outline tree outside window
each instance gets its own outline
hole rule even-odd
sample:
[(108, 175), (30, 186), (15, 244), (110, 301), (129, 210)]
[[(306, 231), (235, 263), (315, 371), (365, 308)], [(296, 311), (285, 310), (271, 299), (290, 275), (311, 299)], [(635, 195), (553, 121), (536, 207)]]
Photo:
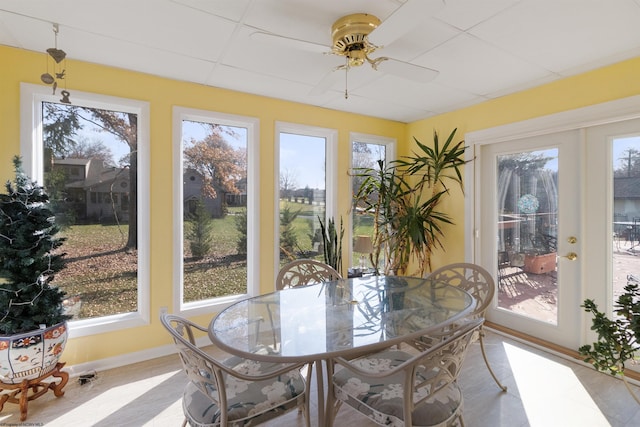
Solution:
[[(75, 319), (86, 319), (138, 311), (138, 277), (137, 180), (138, 114), (130, 112), (48, 102), (42, 102), (44, 184), (59, 222), (64, 226), (62, 234), (67, 238), (64, 246), (68, 267), (58, 274), (56, 281), (68, 296), (66, 306)], [(128, 199), (127, 207), (121, 202)]]
[(182, 192), (183, 214), (183, 267), (182, 286), (183, 304), (247, 293), (247, 223), (247, 168), (248, 129), (238, 126), (228, 126), (213, 122), (182, 120), (182, 131), (183, 187)]

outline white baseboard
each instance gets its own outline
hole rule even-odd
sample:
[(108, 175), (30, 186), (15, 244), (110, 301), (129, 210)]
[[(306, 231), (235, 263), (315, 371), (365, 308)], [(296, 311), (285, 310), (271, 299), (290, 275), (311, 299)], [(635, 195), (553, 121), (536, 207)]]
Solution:
[[(166, 356), (177, 353), (175, 345), (171, 344), (162, 346), (131, 353), (116, 356), (64, 367), (63, 370), (69, 373), (71, 378), (77, 377), (88, 372), (99, 372), (120, 367), (150, 360), (160, 357)], [(196, 340), (198, 346), (212, 345), (207, 337), (202, 337)], [(64, 354), (62, 359), (64, 362)]]

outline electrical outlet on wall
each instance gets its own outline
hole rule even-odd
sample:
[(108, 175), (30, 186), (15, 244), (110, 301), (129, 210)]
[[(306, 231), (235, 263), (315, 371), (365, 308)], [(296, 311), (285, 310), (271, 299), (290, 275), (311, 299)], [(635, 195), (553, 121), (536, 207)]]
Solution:
[(168, 313), (168, 307), (164, 306), (163, 306), (161, 307), (160, 308), (160, 316), (161, 316)]

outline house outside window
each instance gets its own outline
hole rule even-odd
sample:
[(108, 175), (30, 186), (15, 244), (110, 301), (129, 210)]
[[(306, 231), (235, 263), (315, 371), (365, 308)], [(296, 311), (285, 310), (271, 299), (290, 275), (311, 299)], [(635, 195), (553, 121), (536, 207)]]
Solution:
[(258, 123), (255, 119), (181, 107), (174, 107), (174, 178), (175, 182), (174, 205), (175, 230), (180, 242), (175, 249), (174, 303), (178, 311), (191, 314), (206, 313), (231, 302), (258, 293), (257, 272), (258, 267), (257, 246), (257, 212), (258, 142)]
[[(137, 101), (79, 92), (74, 92), (74, 105), (61, 104), (57, 96), (52, 96), (49, 90), (40, 86), (21, 84), (22, 107), (21, 126), (24, 137), (20, 145), (26, 174), (45, 186), (65, 240), (63, 248), (66, 253), (67, 268), (56, 275), (56, 284), (67, 293), (66, 309), (73, 317), (70, 323), (71, 336), (80, 336), (143, 325), (149, 322), (148, 231), (148, 104)], [(112, 197), (124, 190), (115, 186), (123, 176), (127, 176), (126, 194), (135, 195), (135, 211), (123, 212)], [(125, 127), (130, 139), (125, 140), (118, 136)], [(122, 128), (111, 127), (106, 123), (113, 118)], [(53, 132), (60, 129), (60, 124), (74, 123), (78, 125), (63, 126), (65, 133)]]

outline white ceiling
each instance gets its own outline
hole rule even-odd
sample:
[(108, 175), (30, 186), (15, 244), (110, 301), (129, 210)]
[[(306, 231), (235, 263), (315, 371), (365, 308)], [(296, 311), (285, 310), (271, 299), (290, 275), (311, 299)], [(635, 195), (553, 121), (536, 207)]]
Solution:
[[(316, 45), (307, 50), (294, 43), (290, 46), (257, 39), (252, 33), (267, 32), (324, 46), (329, 52), (331, 24), (343, 15), (360, 12), (372, 14), (384, 21), (404, 4), (400, 0), (68, 0), (1, 0), (0, 5), (0, 44), (41, 52), (54, 45), (53, 23), (59, 23), (58, 47), (66, 51), (69, 58), (133, 70), (165, 77), (405, 122), (413, 121), (467, 106), (640, 55), (640, 0), (449, 0), (431, 16), (421, 16), (416, 26), (406, 25), (401, 35), (371, 56), (384, 56), (437, 70), (440, 74), (427, 84), (372, 70), (369, 66), (353, 68), (348, 73), (349, 98), (345, 100), (345, 72), (340, 70), (332, 89), (318, 95), (310, 93), (334, 67), (344, 63), (344, 58), (319, 52)], [(443, 0), (408, 0), (414, 2), (438, 3)], [(73, 89), (73, 77), (70, 73), (68, 84)]]

